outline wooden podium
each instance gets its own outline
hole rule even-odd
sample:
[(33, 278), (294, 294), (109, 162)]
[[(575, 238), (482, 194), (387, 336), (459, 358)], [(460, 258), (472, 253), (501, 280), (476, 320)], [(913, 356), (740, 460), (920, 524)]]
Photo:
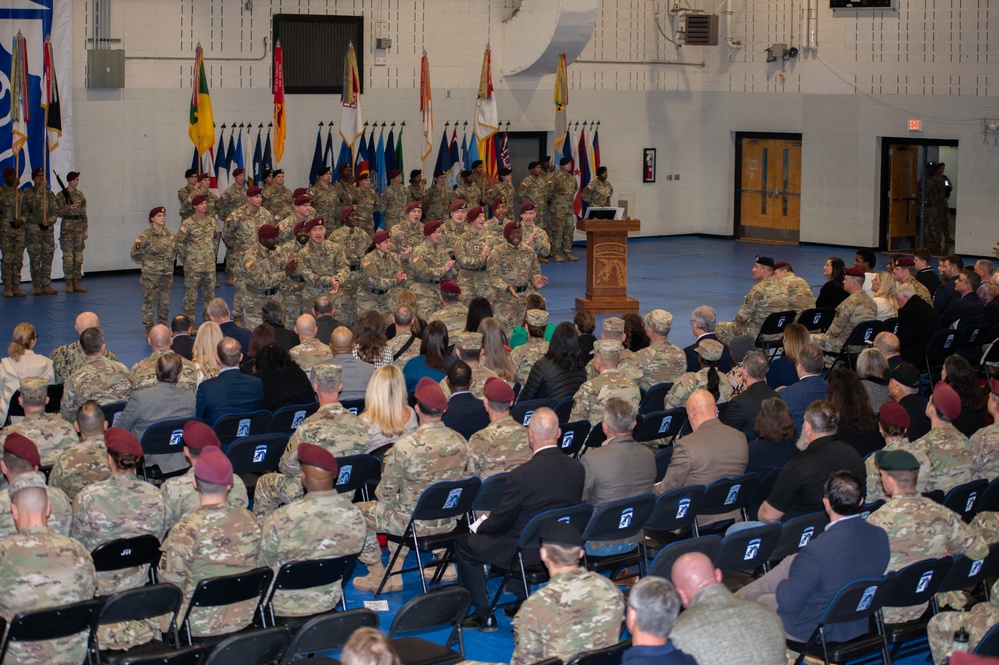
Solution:
[(640, 220), (613, 220), (583, 219), (578, 222), (578, 229), (585, 232), (587, 237), (586, 284), (585, 298), (576, 298), (576, 309), (586, 309), (594, 313), (639, 313), (639, 301), (627, 296), (627, 236), (629, 232), (640, 231)]

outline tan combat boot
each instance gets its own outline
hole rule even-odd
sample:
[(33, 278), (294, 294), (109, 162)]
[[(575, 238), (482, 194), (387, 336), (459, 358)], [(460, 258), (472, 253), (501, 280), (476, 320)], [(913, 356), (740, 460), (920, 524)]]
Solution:
[(54, 289), (49, 285), (46, 285), (41, 288), (41, 293), (47, 295), (57, 294), (57, 291)]
[(74, 289), (73, 280), (67, 278), (66, 281), (66, 288), (65, 286), (66, 293), (73, 293)]
[(78, 279), (74, 279), (76, 280), (73, 280), (74, 288), (76, 292), (86, 293), (88, 290), (81, 285)]
[(13, 296), (18, 297), (25, 297), (26, 295), (20, 288), (18, 284), (14, 284), (12, 287)]
[(5, 286), (4, 291), (4, 296), (5, 298), (9, 298), (13, 297), (13, 293), (11, 288), (9, 286)]
[(42, 293), (41, 287), (37, 286), (33, 286), (33, 295), (41, 295)]
[[(377, 563), (372, 564), (368, 564), (368, 576), (356, 577), (353, 580), (353, 585), (356, 590), (375, 592), (377, 590), (386, 570), (380, 559)], [(395, 591), (402, 590), (403, 586), (401, 578), (398, 576), (388, 578), (382, 591)]]

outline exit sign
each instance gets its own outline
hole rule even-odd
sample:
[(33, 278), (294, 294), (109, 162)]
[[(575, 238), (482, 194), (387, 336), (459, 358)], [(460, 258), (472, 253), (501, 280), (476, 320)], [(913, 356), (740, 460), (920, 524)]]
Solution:
[(908, 122), (908, 129), (913, 132), (917, 132), (922, 130), (921, 120), (915, 119), (910, 119)]

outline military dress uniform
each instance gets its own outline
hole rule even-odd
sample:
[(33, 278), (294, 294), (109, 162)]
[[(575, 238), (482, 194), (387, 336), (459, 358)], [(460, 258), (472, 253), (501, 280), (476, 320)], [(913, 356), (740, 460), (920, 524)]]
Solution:
[(756, 338), (763, 323), (770, 314), (788, 309), (789, 300), (786, 283), (772, 275), (764, 278), (755, 284), (746, 295), (742, 306), (730, 322), (718, 323), (716, 332), (719, 338), (725, 344), (731, 347), (733, 339), (741, 337)]
[(332, 231), (328, 238), (342, 249), (349, 264), (350, 278), (346, 283), (341, 282), (340, 291), (334, 297), (334, 301), (337, 311), (342, 312), (344, 317), (353, 320), (356, 309), (356, 298), (366, 274), (360, 269), (365, 256), (372, 243), (371, 235), (359, 228), (344, 225)]
[(931, 467), (926, 479), (926, 489), (930, 491), (938, 489), (947, 492), (952, 488), (975, 479), (974, 468), (975, 463), (974, 448), (969, 440), (949, 422), (933, 428), (924, 436), (910, 443), (907, 450), (914, 454), (919, 450), (930, 459)]
[(168, 321), (172, 291), (174, 266), (176, 254), (176, 243), (174, 233), (164, 226), (162, 232), (156, 232), (151, 226), (137, 237), (131, 248), (130, 255), (132, 261), (141, 265), (141, 271), (139, 281), (143, 300), (142, 307), (142, 323), (147, 329), (156, 324), (166, 325)]
[(492, 422), (483, 429), (473, 434), (468, 441), (468, 454), (467, 471), (469, 476), (477, 476), (484, 481), (489, 477), (496, 474), (510, 471), (532, 458), (533, 453), (528, 440), (527, 428), (514, 420), (511, 416), (507, 415)]
[(263, 205), (272, 215), (274, 221), (278, 221), (294, 213), (294, 203), (292, 191), (285, 186), (273, 183), (264, 187), (262, 191), (263, 201)]
[(378, 198), (377, 206), (377, 210), (384, 215), (384, 226), (386, 230), (393, 230), (396, 226), (407, 222), (406, 217), (405, 208), (409, 201), (409, 194), (405, 187), (399, 183), (395, 183), (388, 186)]
[[(533, 282), (534, 278), (541, 276), (540, 264), (534, 251), (522, 244), (516, 247), (507, 242), (494, 246), (487, 263), (488, 271), (491, 276), (494, 290), (494, 315), (507, 331), (512, 330), (519, 320), (524, 300), (531, 293), (538, 293)], [(513, 286), (516, 295), (509, 293), (508, 286)]]
[(603, 371), (596, 377), (583, 383), (574, 396), (574, 405), (569, 420), (573, 422), (580, 420), (587, 420), (593, 425), (603, 420), (604, 409), (608, 399), (615, 397), (622, 399), (630, 403), (633, 408), (637, 409), (641, 400), (640, 392), (635, 382), (627, 377), (617, 368), (612, 368)]
[(446, 185), (437, 187), (436, 183), (429, 187), (423, 197), (423, 218), (425, 221), (444, 220), (448, 219), (448, 210), (450, 205), (457, 197), (452, 189)]
[[(130, 372), (133, 383), (133, 391), (153, 386), (157, 383), (156, 368), (159, 358), (170, 350), (155, 351), (148, 356), (131, 367)], [(197, 389), (198, 382), (197, 377), (197, 369), (193, 362), (181, 357), (182, 368), (177, 384), (193, 392)]]
[(21, 274), (23, 266), (23, 258), (26, 245), (26, 237), (25, 220), (28, 214), (27, 203), (23, 192), (19, 191), (16, 186), (8, 186), (4, 184), (0, 189), (0, 234), (0, 250), (2, 250), (2, 277), (5, 297), (16, 295), (25, 295), (20, 289)]
[[(239, 266), (245, 259), (246, 254), (257, 244), (257, 230), (265, 224), (271, 223), (273, 215), (267, 209), (262, 206), (253, 211), (246, 205), (242, 205), (226, 217), (222, 233), (222, 237), (227, 247), (227, 270), (231, 270), (236, 286), (236, 292), (234, 296), (232, 314), (234, 318), (241, 317), (245, 314), (247, 295), (239, 280), (240, 270)], [(231, 269), (228, 257), (232, 257)]]
[(17, 535), (17, 529), (11, 513), (12, 498), (11, 491), (25, 487), (41, 487), (46, 488), (51, 510), (47, 523), (52, 532), (64, 536), (70, 536), (73, 522), (73, 514), (72, 501), (62, 490), (54, 487), (46, 487), (45, 475), (40, 472), (32, 471), (18, 476), (11, 485), (0, 491), (0, 542), (4, 541)]
[(378, 204), (378, 196), (373, 188), (365, 188), (356, 186), (352, 198), (352, 203), (357, 206), (357, 211), (358, 227), (370, 234), (374, 234), (374, 213)]
[[(72, 445), (61, 452), (57, 458), (49, 474), (48, 483), (50, 487), (61, 489), (71, 502), (84, 487), (101, 481), (111, 476), (107, 461), (107, 451), (103, 434)], [(59, 422), (66, 424), (60, 417)]]
[[(167, 523), (171, 526), (199, 509), (201, 505), (200, 497), (194, 484), (194, 468), (192, 465), (184, 475), (167, 478), (160, 487), (160, 494), (167, 509)], [(237, 475), (233, 475), (233, 485), (226, 498), (226, 504), (238, 508), (248, 509), (249, 502), (247, 489), (243, 480)]]
[(608, 180), (593, 179), (583, 191), (582, 194), (582, 200), (591, 206), (598, 207), (610, 207), (613, 194), (613, 187)]
[(27, 415), (22, 419), (0, 430), (0, 450), (7, 437), (14, 433), (22, 434), (36, 445), (43, 465), (53, 464), (61, 454), (79, 441), (78, 436), (72, 424), (61, 418), (58, 414), (44, 412)]
[(52, 264), (55, 246), (54, 235), (54, 227), (61, 213), (62, 208), (53, 193), (45, 187), (34, 186), (24, 191), (24, 196), (28, 206), (29, 215), (25, 226), (27, 234), (26, 244), (29, 258), (32, 283), (36, 293), (56, 293), (50, 286)]
[[(63, 253), (63, 270), (67, 283), (67, 291), (69, 291), (69, 283), (72, 279), (74, 290), (80, 291), (78, 282), (81, 278), (86, 236), (88, 231), (87, 201), (85, 195), (78, 189), (71, 191), (65, 188), (60, 196), (63, 210), (60, 232), (60, 247)], [(78, 208), (72, 212), (65, 209), (70, 205), (74, 205)]]
[(215, 284), (216, 256), (215, 251), (220, 235), (213, 217), (206, 216), (200, 219), (195, 215), (184, 220), (176, 237), (177, 255), (184, 261), (184, 271), (185, 293), (182, 303), (182, 313), (190, 318), (192, 322), (196, 320), (195, 308), (199, 289), (202, 293), (202, 319), (208, 321), (207, 305), (215, 296)]
[(448, 269), (447, 264), (452, 260), (448, 248), (444, 246), (443, 238), (439, 243), (433, 243), (427, 238), (414, 249), (410, 258), (413, 273), (409, 285), (417, 297), (420, 313), (425, 317), (431, 317), (440, 304), (439, 294), (441, 281), (447, 279), (454, 281), (458, 278), (458, 271), (454, 264)]
[(79, 407), (93, 398), (102, 406), (127, 400), (133, 389), (132, 378), (127, 368), (122, 364), (103, 357), (88, 360), (85, 366), (72, 375), (64, 384), (64, 392), (60, 408), (60, 414), (65, 421), (72, 423), (76, 418)]
[(877, 319), (877, 306), (873, 299), (862, 290), (851, 294), (836, 307), (834, 319), (825, 333), (815, 334), (811, 336), (812, 343), (817, 345), (825, 351), (838, 352), (842, 347), (855, 327), (861, 323), (872, 320)]
[(574, 200), (578, 185), (575, 176), (560, 170), (553, 178), (551, 184), (552, 193), (551, 222), (549, 232), (553, 255), (557, 256), (570, 255), (575, 227)]
[(373, 310), (381, 312), (386, 318), (391, 316), (398, 293), (404, 286), (396, 281), (397, 274), (403, 270), (401, 257), (393, 252), (383, 253), (377, 248), (366, 254), (361, 263), (361, 279), (356, 297), (356, 311), (358, 315), (367, 310)]

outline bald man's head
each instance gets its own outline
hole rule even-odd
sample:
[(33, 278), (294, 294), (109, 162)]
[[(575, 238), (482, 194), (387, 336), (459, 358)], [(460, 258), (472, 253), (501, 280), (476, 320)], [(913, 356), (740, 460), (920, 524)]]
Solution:
[(344, 354), (352, 352), (353, 342), (353, 334), (351, 330), (344, 326), (340, 326), (332, 332), (330, 340), (330, 347), (334, 354)]
[(93, 312), (83, 312), (77, 316), (75, 323), (75, 329), (78, 334), (89, 328), (93, 328), (100, 327), (99, 317)]
[(151, 328), (147, 338), (149, 344), (153, 351), (164, 351), (170, 349), (172, 342), (172, 335), (170, 330), (165, 325), (159, 324)]
[(715, 399), (711, 393), (703, 389), (697, 389), (688, 398), (686, 404), (686, 410), (692, 426), (695, 430), (702, 423), (717, 417), (717, 407)]
[(299, 335), (300, 339), (315, 338), (317, 331), (316, 319), (310, 314), (303, 314), (296, 319), (295, 332)]
[(722, 579), (722, 573), (714, 565), (710, 558), (704, 554), (697, 552), (691, 552), (681, 556), (675, 561), (671, 571), (671, 579), (679, 594), (684, 607), (688, 607), (693, 599), (699, 591), (709, 586), (720, 583)]
[(18, 532), (30, 527), (46, 526), (50, 510), (47, 491), (44, 487), (36, 487), (26, 487), (15, 492), (11, 498), (11, 514)]
[(878, 334), (875, 338), (873, 344), (875, 348), (879, 349), (886, 358), (891, 356), (898, 355), (900, 351), (900, 340), (893, 332), (883, 331)]
[(557, 444), (559, 434), (558, 417), (552, 409), (544, 407), (536, 410), (532, 416), (528, 428), (529, 441), (533, 451), (545, 446)]

